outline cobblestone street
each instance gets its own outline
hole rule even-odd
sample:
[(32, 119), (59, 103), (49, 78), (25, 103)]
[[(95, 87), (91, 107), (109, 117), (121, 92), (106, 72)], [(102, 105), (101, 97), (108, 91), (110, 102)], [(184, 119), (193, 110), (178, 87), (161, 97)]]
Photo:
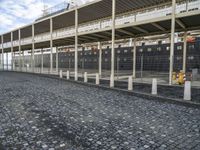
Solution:
[(117, 92), (78, 84), (55, 79), (28, 74), (8, 72), (0, 72), (0, 150), (14, 149), (35, 150), (88, 150), (145, 150), (151, 149), (162, 150), (166, 149), (173, 150), (200, 150), (200, 109), (196, 108), (191, 108), (179, 105), (171, 104), (148, 100)]

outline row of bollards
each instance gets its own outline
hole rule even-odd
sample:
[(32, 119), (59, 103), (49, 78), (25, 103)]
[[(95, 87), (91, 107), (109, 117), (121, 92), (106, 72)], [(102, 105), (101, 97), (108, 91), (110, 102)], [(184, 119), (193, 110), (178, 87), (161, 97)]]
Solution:
[[(184, 94), (183, 99), (185, 100), (189, 100), (187, 101), (191, 100), (191, 81), (186, 81), (184, 87)], [(153, 95), (157, 95), (157, 80), (155, 77), (152, 81), (152, 90), (151, 94)]]
[[(191, 81), (186, 81), (184, 87), (184, 95), (183, 99), (186, 100), (191, 100)], [(84, 74), (84, 82), (86, 83), (88, 82), (88, 78), (89, 76), (92, 77), (92, 76), (94, 77), (95, 75), (95, 84), (98, 85), (100, 84), (100, 78), (98, 73), (94, 74), (88, 74), (86, 71)], [(152, 81), (152, 87), (151, 94), (153, 95), (157, 95), (158, 93), (157, 79), (155, 78), (153, 78)], [(133, 78), (132, 76), (128, 76), (128, 90), (131, 91), (133, 90)], [(69, 80), (70, 78), (70, 73), (68, 70), (66, 73), (66, 79)], [(59, 74), (60, 76), (60, 78), (63, 78), (63, 72), (61, 69)]]

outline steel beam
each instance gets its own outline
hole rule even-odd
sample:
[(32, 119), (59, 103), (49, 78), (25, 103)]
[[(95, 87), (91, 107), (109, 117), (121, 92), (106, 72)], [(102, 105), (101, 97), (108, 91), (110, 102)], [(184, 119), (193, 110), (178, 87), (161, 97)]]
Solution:
[(50, 74), (52, 74), (53, 70), (53, 21), (51, 17), (50, 19)]
[(102, 46), (101, 42), (98, 42), (99, 58), (99, 75), (101, 78), (102, 72)]
[(174, 43), (175, 39), (174, 41), (175, 27), (175, 20), (176, 4), (176, 0), (172, 0), (172, 8), (171, 23), (171, 37), (170, 52), (170, 63), (169, 67), (170, 65), (169, 72), (169, 85), (172, 85), (172, 75), (173, 71), (174, 57)]
[(75, 56), (74, 54), (75, 60), (75, 67), (74, 65), (75, 69), (74, 67), (75, 73), (75, 74), (74, 78), (76, 82), (78, 79), (78, 9), (75, 9)]
[(185, 74), (186, 72), (186, 65), (187, 51), (187, 32), (184, 33), (184, 39), (183, 37), (184, 42), (183, 51), (183, 68), (182, 69)]
[(3, 35), (1, 36), (2, 50), (2, 59), (1, 60), (2, 68), (4, 71), (4, 45), (3, 47), (4, 43)]
[(115, 63), (115, 18), (116, 4), (116, 0), (112, 0), (112, 43), (111, 58), (111, 72), (110, 83), (110, 87), (114, 87), (114, 77)]
[(14, 67), (13, 64), (13, 32), (11, 32), (11, 69), (12, 71)]
[(34, 37), (35, 39), (34, 23), (32, 26), (32, 44), (31, 57), (31, 66), (32, 72), (34, 72), (35, 62), (34, 57), (35, 43)]
[(21, 30), (19, 28), (18, 33), (19, 47), (19, 51), (18, 49), (19, 53), (19, 70), (22, 71), (22, 64), (21, 51)]
[(133, 78), (136, 78), (136, 51), (137, 53), (136, 48), (136, 42), (137, 40), (136, 37), (132, 43), (133, 43)]

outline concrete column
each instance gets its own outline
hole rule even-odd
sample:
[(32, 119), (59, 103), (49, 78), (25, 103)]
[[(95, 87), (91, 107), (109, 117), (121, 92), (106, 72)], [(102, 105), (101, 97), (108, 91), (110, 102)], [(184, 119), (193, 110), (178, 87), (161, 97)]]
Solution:
[(75, 71), (75, 77), (74, 78), (76, 82), (78, 79), (78, 11), (76, 8), (75, 13), (75, 69), (74, 67)]
[(43, 73), (43, 65), (44, 67), (43, 62), (43, 49), (41, 49), (41, 73)]
[(21, 51), (21, 30), (19, 28), (18, 32), (18, 36), (19, 46), (19, 51), (18, 49), (19, 53), (19, 71), (22, 71), (22, 64)]
[(169, 85), (172, 85), (172, 75), (173, 71), (174, 57), (174, 43), (175, 39), (174, 41), (175, 27), (175, 14), (176, 10), (175, 12), (176, 6), (176, 0), (172, 0), (172, 11), (171, 26), (171, 38), (170, 53), (170, 61), (169, 76)]
[(2, 66), (3, 71), (4, 69), (4, 45), (3, 47), (4, 43), (3, 34), (1, 37), (2, 49), (2, 60), (1, 58), (2, 64), (1, 62)]
[(22, 70), (23, 70), (25, 66), (24, 57), (24, 50), (22, 53)]
[(102, 46), (101, 42), (98, 42), (99, 58), (99, 76), (103, 75), (102, 74)]
[(51, 49), (50, 58), (50, 75), (53, 71), (53, 33), (52, 35), (53, 31), (53, 22), (51, 17), (50, 20), (50, 51)]
[(110, 87), (114, 87), (114, 76), (115, 64), (114, 60), (115, 62), (115, 16), (116, 4), (116, 0), (112, 0), (112, 44), (111, 59), (111, 72), (110, 83)]
[(34, 35), (35, 37), (34, 25), (33, 23), (32, 28), (32, 45), (31, 58), (31, 64), (32, 72), (34, 72), (35, 63), (34, 56), (35, 44)]
[(56, 46), (56, 72), (58, 72), (58, 48)]
[(15, 52), (13, 52), (13, 70), (15, 70)]
[(7, 51), (6, 56), (7, 68), (8, 71), (8, 53)]
[(13, 71), (14, 66), (13, 65), (13, 32), (11, 32), (11, 70)]
[(184, 39), (183, 37), (184, 42), (183, 51), (183, 68), (182, 69), (185, 74), (186, 72), (186, 65), (187, 51), (187, 32), (184, 33)]
[(136, 39), (134, 39), (133, 46), (133, 78), (136, 78), (136, 51), (137, 53), (136, 48)]

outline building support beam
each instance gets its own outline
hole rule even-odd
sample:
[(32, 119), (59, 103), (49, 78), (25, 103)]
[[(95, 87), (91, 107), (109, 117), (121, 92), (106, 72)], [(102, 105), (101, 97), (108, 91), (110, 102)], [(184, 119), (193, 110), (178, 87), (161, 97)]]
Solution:
[(58, 47), (56, 47), (56, 71), (58, 74)]
[(13, 32), (11, 32), (11, 68), (12, 72), (14, 68), (13, 61)]
[(1, 36), (2, 50), (2, 54), (1, 52), (2, 56), (1, 61), (3, 71), (4, 69), (4, 42), (3, 35)]
[(42, 66), (44, 66), (43, 61), (44, 61), (43, 58), (43, 47), (41, 50), (41, 73), (45, 72), (44, 71), (43, 69), (45, 68)]
[(172, 13), (171, 18), (172, 16), (171, 21), (171, 38), (170, 53), (170, 63), (169, 67), (170, 65), (169, 72), (169, 85), (172, 85), (172, 75), (173, 71), (174, 57), (174, 44), (175, 38), (174, 40), (175, 34), (175, 18), (176, 4), (176, 0), (172, 0)]
[(19, 28), (18, 33), (19, 47), (19, 51), (18, 49), (19, 53), (19, 71), (22, 71), (22, 63), (21, 50), (21, 30)]
[(8, 71), (8, 51), (6, 54), (6, 58), (7, 68)]
[(147, 34), (150, 33), (148, 31), (140, 27), (134, 26), (136, 27), (131, 27), (134, 29)]
[(23, 70), (25, 66), (24, 57), (24, 51), (22, 51), (22, 70)]
[(183, 68), (182, 69), (185, 74), (186, 72), (186, 62), (187, 58), (186, 60), (187, 56), (187, 32), (185, 32), (184, 34), (183, 41), (184, 39), (183, 52)]
[(51, 17), (50, 19), (50, 74), (52, 74), (53, 70), (53, 21)]
[(31, 57), (31, 68), (32, 72), (34, 72), (35, 62), (34, 56), (35, 44), (34, 35), (35, 37), (34, 25), (33, 23), (32, 28), (32, 44)]
[(186, 27), (184, 23), (179, 19), (176, 19), (176, 23), (180, 26), (182, 27), (180, 28), (186, 29)]
[(99, 57), (99, 75), (101, 78), (102, 72), (102, 44), (103, 43), (99, 42), (98, 43)]
[(75, 72), (74, 80), (77, 81), (78, 79), (78, 9), (75, 9), (75, 56), (74, 54), (75, 58), (74, 60), (75, 60), (74, 72)]
[(117, 29), (117, 31), (128, 35), (131, 36), (136, 36), (134, 34), (130, 32), (123, 29)]
[(133, 78), (136, 78), (136, 51), (137, 53), (136, 48), (136, 42), (137, 40), (136, 37), (132, 43), (133, 45)]
[(114, 87), (114, 78), (115, 74), (114, 76), (115, 66), (115, 16), (116, 4), (116, 0), (112, 0), (112, 42), (111, 57), (111, 72), (110, 83), (110, 87)]
[(156, 23), (152, 23), (152, 25), (162, 31), (166, 31), (166, 29), (161, 26), (160, 25)]

